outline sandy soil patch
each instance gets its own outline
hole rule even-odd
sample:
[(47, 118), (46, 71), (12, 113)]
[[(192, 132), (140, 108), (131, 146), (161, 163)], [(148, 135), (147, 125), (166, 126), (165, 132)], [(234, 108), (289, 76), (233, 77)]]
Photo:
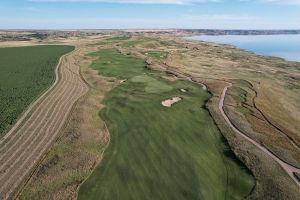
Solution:
[(121, 84), (125, 82), (126, 82), (126, 78), (125, 80), (119, 80), (120, 85)]
[(182, 99), (183, 98), (179, 97), (175, 96), (177, 97), (173, 97), (169, 99), (162, 101), (162, 105), (166, 107), (170, 107), (174, 104), (182, 100)]
[(179, 79), (175, 76), (163, 76), (161, 77), (169, 81), (173, 82), (178, 80)]

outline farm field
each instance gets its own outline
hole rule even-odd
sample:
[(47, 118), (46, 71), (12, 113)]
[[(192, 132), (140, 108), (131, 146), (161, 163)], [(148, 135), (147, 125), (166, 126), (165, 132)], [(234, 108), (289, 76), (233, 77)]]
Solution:
[[(101, 75), (118, 78), (125, 82), (106, 94), (104, 101), (105, 108), (101, 111), (100, 116), (107, 124), (110, 134), (110, 141), (101, 163), (79, 189), (79, 199), (196, 199), (240, 199), (248, 195), (254, 186), (254, 180), (252, 176), (242, 163), (237, 160), (217, 128), (205, 107), (205, 103), (210, 97), (209, 93), (196, 84), (181, 80), (172, 82), (162, 79), (166, 74), (152, 71), (146, 68), (145, 62), (141, 59), (121, 54), (113, 49), (105, 49), (89, 55), (99, 58), (90, 66), (94, 69), (98, 70)], [(160, 102), (174, 96), (180, 96), (183, 100), (169, 108), (163, 107)]]
[(73, 46), (44, 45), (42, 46), (14, 47), (8, 48), (0, 48), (0, 126), (0, 135), (1, 137), (20, 115), (38, 95), (49, 87), (54, 80), (55, 76), (55, 68), (61, 56), (73, 50)]
[[(2, 199), (14, 199), (35, 168), (47, 152), (57, 138), (71, 111), (73, 106), (78, 99), (86, 93), (88, 89), (84, 82), (81, 79), (79, 73), (79, 68), (73, 56), (76, 56), (77, 51), (75, 51), (70, 54), (66, 55), (60, 59), (59, 68), (55, 74), (59, 74), (56, 84), (34, 103), (28, 112), (26, 111), (18, 121), (3, 138), (0, 142), (0, 191)], [(67, 46), (64, 53), (71, 51), (75, 47)], [(58, 51), (54, 46), (51, 52)], [(52, 60), (46, 60), (46, 64)], [(56, 59), (54, 66), (58, 63)], [(61, 46), (57, 46), (59, 50)]]

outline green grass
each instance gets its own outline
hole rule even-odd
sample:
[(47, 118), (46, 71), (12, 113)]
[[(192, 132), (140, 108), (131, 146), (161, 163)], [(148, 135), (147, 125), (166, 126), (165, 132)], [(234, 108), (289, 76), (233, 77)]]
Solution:
[(122, 40), (126, 40), (130, 39), (130, 37), (124, 36), (120, 36), (116, 37), (112, 37), (105, 40), (111, 41), (115, 41), (118, 40), (116, 41)]
[(233, 86), (234, 87), (231, 87), (228, 91), (228, 95), (231, 95), (234, 99), (237, 102), (241, 104), (245, 103), (246, 102), (246, 98), (247, 92), (243, 89), (242, 88)]
[(46, 45), (44, 46), (16, 47), (10, 48), (0, 48), (0, 126), (0, 137), (14, 123), (19, 116), (29, 105), (43, 91), (54, 81), (55, 75), (54, 71), (59, 59), (62, 55), (71, 51), (75, 48), (71, 46), (58, 46)]
[(115, 77), (119, 79), (127, 79), (128, 77), (135, 76), (141, 74), (146, 66), (146, 64), (144, 61), (137, 58), (124, 55), (121, 54), (116, 52), (116, 50), (112, 49), (106, 49), (105, 51), (101, 51), (101, 53), (92, 53), (88, 55), (93, 56), (99, 56), (99, 59), (93, 62), (91, 66), (94, 69), (99, 71), (102, 75), (110, 77)]
[(248, 81), (240, 79), (233, 79), (232, 82), (237, 84), (243, 87), (253, 88), (252, 87), (252, 86)]
[[(100, 113), (101, 118), (105, 120), (109, 129), (111, 137), (110, 143), (105, 153), (101, 163), (81, 187), (79, 193), (79, 199), (126, 200), (149, 200), (216, 199), (241, 199), (250, 192), (254, 184), (253, 178), (240, 162), (236, 159), (216, 127), (207, 110), (203, 108), (210, 95), (195, 84), (185, 81), (168, 82), (160, 77), (161, 74), (150, 71), (144, 68), (144, 61), (121, 54), (114, 50), (108, 49), (92, 54), (100, 58), (91, 66), (102, 74), (108, 76), (121, 77), (128, 80), (109, 92), (104, 99), (105, 108)], [(184, 99), (170, 108), (163, 107), (160, 101), (173, 96), (180, 96)], [(181, 88), (188, 89), (187, 93), (180, 92)], [(105, 61), (105, 65), (100, 64)]]
[(125, 42), (121, 44), (120, 45), (120, 46), (125, 47), (134, 47), (139, 44), (147, 42), (159, 41), (160, 40), (156, 38), (152, 38), (143, 37), (136, 39), (136, 40)]
[(166, 52), (158, 51), (147, 51), (149, 52), (145, 52), (145, 54), (153, 58), (161, 60), (159, 59), (163, 59), (166, 58), (167, 54)]

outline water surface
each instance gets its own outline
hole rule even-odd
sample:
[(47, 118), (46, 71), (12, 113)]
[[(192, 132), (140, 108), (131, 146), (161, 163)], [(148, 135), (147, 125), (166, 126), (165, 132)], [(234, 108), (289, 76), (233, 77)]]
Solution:
[(261, 55), (281, 57), (287, 60), (294, 61), (300, 61), (300, 35), (235, 35), (213, 36), (203, 35), (201, 36), (197, 36), (189, 37), (189, 39), (199, 40), (224, 44), (229, 44), (250, 51), (254, 52)]

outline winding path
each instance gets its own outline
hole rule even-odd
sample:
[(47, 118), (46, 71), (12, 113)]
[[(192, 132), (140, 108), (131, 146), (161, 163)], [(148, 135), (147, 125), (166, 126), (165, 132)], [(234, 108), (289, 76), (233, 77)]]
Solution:
[[(228, 85), (224, 87), (224, 88), (221, 95), (219, 103), (219, 109), (222, 115), (226, 122), (233, 130), (234, 131), (253, 144), (258, 148), (268, 155), (280, 165), (292, 179), (295, 183), (297, 185), (300, 187), (300, 180), (297, 179), (295, 175), (296, 174), (300, 175), (300, 169), (293, 166), (287, 163), (282, 160), (277, 156), (262, 145), (255, 141), (235, 127), (226, 114), (224, 110), (224, 102), (226, 94), (228, 88), (232, 87), (232, 83), (228, 82), (226, 82)], [(191, 77), (175, 70), (173, 70), (169, 69), (168, 72), (175, 75), (180, 74), (178, 75), (184, 76), (188, 80), (195, 83), (201, 84), (201, 85), (207, 87), (204, 84), (193, 80)]]
[(300, 174), (300, 169), (293, 166), (283, 161), (278, 157), (266, 148), (257, 142), (252, 139), (248, 136), (236, 128), (225, 113), (224, 110), (224, 101), (226, 94), (228, 88), (232, 87), (232, 85), (231, 83), (227, 83), (229, 84), (223, 89), (221, 97), (219, 103), (219, 109), (223, 117), (227, 123), (236, 133), (240, 135), (247, 140), (253, 144), (258, 148), (268, 155), (280, 165), (292, 179), (300, 188), (300, 181), (295, 177), (294, 173)]
[(77, 50), (72, 52), (61, 57), (56, 69), (56, 80), (53, 85), (28, 108), (28, 109), (12, 128), (0, 141), (0, 194), (3, 199), (13, 199), (24, 183), (33, 171), (37, 164), (51, 146), (53, 142), (57, 138), (60, 131), (66, 121), (69, 114), (75, 102), (88, 91), (88, 87), (80, 77), (79, 67), (76, 63), (74, 58), (76, 55)]

